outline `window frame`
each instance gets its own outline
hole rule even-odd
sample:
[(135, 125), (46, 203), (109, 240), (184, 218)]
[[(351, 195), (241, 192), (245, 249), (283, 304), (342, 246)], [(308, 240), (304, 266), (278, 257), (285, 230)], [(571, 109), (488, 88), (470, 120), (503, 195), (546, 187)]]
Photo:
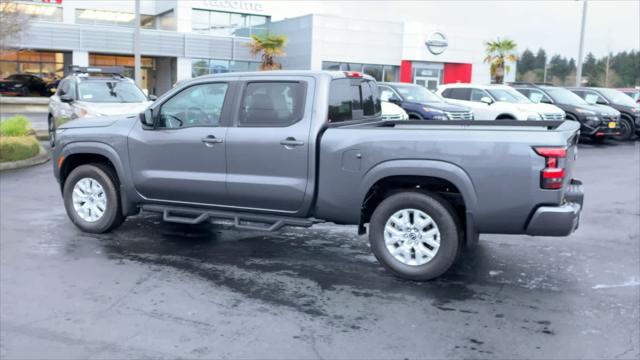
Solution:
[[(147, 130), (156, 130), (160, 131), (165, 130), (170, 131), (193, 128), (216, 128), (231, 127), (232, 125), (228, 119), (230, 119), (230, 113), (234, 96), (236, 91), (236, 85), (234, 81), (220, 79), (222, 80), (213, 81), (197, 82), (176, 90), (176, 92), (172, 94), (156, 106), (151, 107), (153, 118), (153, 128), (148, 128), (143, 125), (143, 128)], [(193, 87), (211, 85), (213, 84), (226, 84), (227, 88), (221, 110), (218, 125), (197, 125), (172, 128), (164, 127), (159, 127), (158, 123), (161, 112), (165, 104), (175, 97)]]
[[(279, 79), (265, 79), (255, 80), (247, 79), (242, 81), (238, 92), (237, 101), (234, 107), (235, 112), (233, 122), (234, 127), (241, 128), (287, 128), (295, 125), (301, 122), (305, 117), (307, 96), (309, 83), (302, 79), (289, 80)], [(271, 124), (262, 126), (244, 125), (240, 123), (243, 102), (249, 85), (256, 83), (291, 83), (300, 84), (302, 87), (302, 97), (300, 103), (300, 108), (297, 112), (299, 117), (295, 121), (283, 126), (275, 126)]]

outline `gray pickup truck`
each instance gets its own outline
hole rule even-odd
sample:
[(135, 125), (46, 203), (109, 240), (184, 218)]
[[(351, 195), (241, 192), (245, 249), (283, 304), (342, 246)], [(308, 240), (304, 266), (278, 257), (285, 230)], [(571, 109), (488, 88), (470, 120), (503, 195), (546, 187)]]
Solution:
[(429, 280), (442, 274), (452, 265), (463, 247), (476, 244), (480, 233), (522, 234), (565, 237), (577, 228), (583, 200), (582, 182), (572, 178), (580, 124), (569, 121), (381, 121), (381, 104), (374, 79), (360, 73), (342, 72), (277, 71), (273, 72), (223, 74), (199, 77), (183, 83), (158, 99), (139, 116), (99, 118), (69, 122), (57, 129), (53, 166), (70, 220), (83, 231), (96, 233), (107, 232), (141, 210), (162, 213), (163, 220), (191, 224), (217, 219), (231, 219), (238, 228), (273, 231), (285, 226), (307, 227), (322, 221), (357, 225), (361, 234), (369, 233), (371, 248), (378, 260), (395, 275), (414, 280)]

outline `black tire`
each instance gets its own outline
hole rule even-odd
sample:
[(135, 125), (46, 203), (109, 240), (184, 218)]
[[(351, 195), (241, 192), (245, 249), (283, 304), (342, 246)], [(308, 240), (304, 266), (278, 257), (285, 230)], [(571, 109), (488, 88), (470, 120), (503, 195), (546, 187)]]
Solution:
[[(373, 253), (381, 264), (395, 275), (402, 278), (418, 281), (424, 281), (436, 278), (446, 272), (454, 263), (461, 247), (461, 227), (454, 210), (448, 202), (436, 194), (425, 192), (408, 191), (389, 196), (378, 205), (371, 217), (369, 232), (369, 239)], [(434, 257), (427, 263), (420, 265), (408, 265), (395, 258), (386, 247), (384, 236), (385, 226), (388, 219), (399, 210), (410, 208), (420, 210), (430, 216), (437, 226), (440, 232), (440, 246)]]
[(55, 123), (53, 117), (49, 114), (48, 121), (48, 127), (49, 141), (51, 148), (55, 148)]
[[(94, 163), (79, 166), (71, 171), (64, 184), (63, 193), (63, 197), (65, 208), (70, 219), (77, 227), (83, 231), (91, 233), (102, 233), (110, 231), (119, 226), (124, 220), (122, 210), (117, 177), (111, 168), (103, 164)], [(93, 222), (87, 221), (81, 218), (74, 208), (72, 192), (76, 183), (85, 178), (89, 178), (98, 182), (103, 188), (106, 198), (106, 208), (102, 216), (97, 220)]]
[(614, 139), (622, 141), (626, 141), (630, 140), (633, 135), (634, 131), (634, 128), (633, 123), (630, 119), (625, 116), (624, 116), (620, 118), (620, 135), (615, 136)]
[(412, 120), (424, 120), (424, 119), (420, 114), (414, 113), (409, 113), (409, 119)]

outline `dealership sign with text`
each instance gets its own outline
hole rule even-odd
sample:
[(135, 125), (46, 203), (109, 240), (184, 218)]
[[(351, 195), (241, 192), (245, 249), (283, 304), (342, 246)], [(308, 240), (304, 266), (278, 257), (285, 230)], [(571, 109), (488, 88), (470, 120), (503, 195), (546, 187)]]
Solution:
[(205, 0), (205, 4), (208, 6), (234, 11), (264, 12), (264, 8), (262, 3), (249, 1), (231, 0)]

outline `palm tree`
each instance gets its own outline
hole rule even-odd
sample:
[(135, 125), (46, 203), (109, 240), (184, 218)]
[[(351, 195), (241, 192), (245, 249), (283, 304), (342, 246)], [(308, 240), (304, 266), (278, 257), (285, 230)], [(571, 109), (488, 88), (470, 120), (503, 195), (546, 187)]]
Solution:
[(495, 82), (500, 84), (504, 82), (504, 75), (510, 71), (510, 63), (516, 62), (518, 58), (515, 52), (517, 45), (513, 40), (507, 38), (503, 39), (498, 38), (494, 41), (487, 41), (484, 43), (486, 48), (486, 56), (483, 61), (490, 64), (490, 69), (491, 75), (495, 80)]
[(287, 37), (283, 35), (272, 35), (267, 33), (263, 35), (251, 35), (252, 42), (248, 44), (251, 55), (255, 57), (261, 53), (262, 63), (259, 70), (276, 70), (282, 68), (281, 64), (274, 61), (274, 56), (285, 56), (286, 54), (283, 49), (287, 42)]

